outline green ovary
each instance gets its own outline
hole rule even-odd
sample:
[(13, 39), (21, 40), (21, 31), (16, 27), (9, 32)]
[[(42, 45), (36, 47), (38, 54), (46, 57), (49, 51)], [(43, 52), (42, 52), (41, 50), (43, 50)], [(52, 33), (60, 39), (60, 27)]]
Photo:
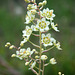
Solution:
[(30, 35), (32, 31), (31, 29), (28, 29), (26, 32), (27, 35)]
[(43, 20), (42, 22), (39, 22), (39, 27), (42, 29), (46, 28), (46, 24)]
[(43, 40), (43, 41), (45, 44), (49, 44), (50, 43), (50, 39), (48, 37), (44, 37)]

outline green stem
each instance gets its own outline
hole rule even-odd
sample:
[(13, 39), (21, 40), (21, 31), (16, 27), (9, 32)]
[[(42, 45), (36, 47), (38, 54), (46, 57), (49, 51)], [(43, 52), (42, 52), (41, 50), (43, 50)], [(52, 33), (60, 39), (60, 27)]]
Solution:
[(44, 75), (44, 60), (43, 63), (43, 68), (42, 75)]
[(35, 44), (29, 40), (28, 40), (32, 45), (38, 48), (39, 48), (41, 47)]
[(46, 50), (42, 51), (42, 53), (48, 52), (49, 51), (55, 47), (55, 46), (52, 47)]
[(41, 39), (41, 32), (39, 32), (40, 36), (40, 58), (39, 63), (40, 61), (39, 68), (39, 75), (40, 75), (41, 63), (41, 55), (42, 51), (41, 48), (42, 50)]

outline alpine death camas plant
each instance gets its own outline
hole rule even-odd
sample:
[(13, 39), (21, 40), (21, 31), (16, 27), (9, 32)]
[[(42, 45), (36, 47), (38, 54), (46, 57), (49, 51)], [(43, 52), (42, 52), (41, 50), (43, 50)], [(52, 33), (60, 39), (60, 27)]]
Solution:
[[(25, 60), (25, 66), (29, 66), (29, 69), (33, 71), (36, 75), (42, 75), (40, 74), (44, 75), (44, 70), (45, 66), (48, 66), (50, 64), (55, 64), (57, 63), (55, 59), (56, 58), (50, 58), (49, 62), (47, 63), (44, 62), (48, 59), (48, 55), (47, 57), (46, 52), (47, 52), (54, 48), (55, 46), (58, 50), (62, 50), (60, 47), (60, 42), (56, 41), (51, 35), (51, 34), (47, 32), (50, 31), (52, 29), (57, 32), (59, 32), (57, 25), (58, 26), (57, 24), (54, 24), (53, 20), (55, 16), (54, 11), (55, 10), (49, 10), (49, 8), (43, 9), (44, 5), (48, 4), (47, 3), (47, 1), (45, 0), (44, 1), (37, 4), (35, 0), (25, 0), (25, 2), (29, 3), (27, 7), (27, 14), (25, 18), (25, 22), (24, 22), (27, 26), (25, 28), (22, 32), (23, 33), (22, 38), (23, 36), (23, 41), (21, 41), (20, 46), (18, 48), (15, 46), (10, 44), (10, 42), (7, 42), (5, 46), (5, 47), (9, 47), (9, 49), (13, 49), (13, 48), (17, 49), (16, 53), (11, 55), (11, 57), (16, 57), (20, 59), (21, 60)], [(30, 41), (30, 36), (33, 35), (36, 37), (39, 37), (39, 45), (37, 45)], [(37, 48), (39, 49), (37, 50), (33, 48), (32, 50), (29, 46), (26, 50), (26, 48), (23, 48), (24, 43), (27, 43), (25, 42), (30, 42), (31, 44)], [(31, 27), (26, 24), (32, 24)], [(34, 32), (39, 32), (39, 34), (35, 34)], [(48, 46), (51, 48), (47, 49), (47, 47)], [(31, 57), (34, 55), (36, 57)], [(35, 69), (35, 68), (38, 70), (37, 72)], [(59, 75), (61, 75), (60, 73), (59, 71)]]

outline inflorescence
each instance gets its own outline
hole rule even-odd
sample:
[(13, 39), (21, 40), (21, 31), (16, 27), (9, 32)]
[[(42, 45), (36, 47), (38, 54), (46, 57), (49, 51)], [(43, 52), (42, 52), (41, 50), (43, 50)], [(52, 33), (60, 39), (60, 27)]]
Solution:
[[(57, 32), (59, 32), (57, 25), (58, 27), (58, 25), (53, 22), (55, 16), (53, 8), (51, 11), (49, 8), (43, 9), (43, 8), (47, 3), (47, 1), (45, 0), (43, 2), (39, 2), (38, 5), (35, 0), (25, 0), (25, 2), (29, 3), (27, 7), (27, 14), (25, 18), (25, 22), (23, 22), (27, 25), (23, 31), (22, 30), (23, 36), (22, 34), (23, 39), (20, 43), (20, 45), (17, 49), (17, 47), (13, 45), (12, 46), (10, 42), (7, 42), (5, 46), (5, 47), (9, 47), (9, 49), (15, 49), (17, 50), (16, 53), (11, 55), (11, 57), (16, 57), (20, 59), (21, 60), (25, 60), (25, 65), (30, 67), (28, 68), (31, 69), (36, 75), (40, 75), (41, 73), (39, 72), (42, 72), (42, 75), (44, 75), (44, 67), (50, 64), (55, 64), (57, 63), (55, 58), (51, 58), (48, 63), (45, 63), (45, 62), (49, 57), (45, 54), (44, 53), (49, 51), (55, 47), (59, 50), (63, 50), (60, 48), (60, 42), (56, 41), (57, 40), (53, 38), (50, 32), (49, 34), (48, 31), (50, 31), (52, 29)], [(37, 45), (30, 41), (30, 36), (33, 35), (36, 37), (39, 37), (39, 45)], [(33, 49), (35, 48), (31, 49), (29, 46), (26, 50), (26, 48), (23, 48), (23, 47), (26, 42), (30, 42), (31, 44), (37, 48), (38, 49)], [(33, 33), (35, 32), (40, 32), (37, 34)], [(31, 26), (29, 26), (26, 24), (31, 24)], [(51, 48), (47, 49), (48, 45), (49, 47)], [(43, 63), (43, 69), (42, 66), (42, 61)], [(38, 70), (37, 72), (35, 69), (35, 68)], [(37, 64), (40, 66), (35, 65)], [(61, 75), (60, 72), (59, 75)]]

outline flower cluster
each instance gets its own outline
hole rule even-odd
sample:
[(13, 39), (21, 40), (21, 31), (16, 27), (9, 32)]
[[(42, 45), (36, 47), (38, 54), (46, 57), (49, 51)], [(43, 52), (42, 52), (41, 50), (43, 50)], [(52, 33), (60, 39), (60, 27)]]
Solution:
[[(49, 10), (49, 8), (43, 9), (44, 5), (48, 4), (47, 3), (47, 1), (45, 0), (44, 1), (37, 4), (35, 0), (26, 0), (24, 1), (31, 4), (28, 4), (27, 9), (28, 9), (27, 14), (25, 18), (25, 22), (23, 23), (27, 24), (31, 23), (30, 24), (32, 25), (28, 26), (28, 24), (23, 31), (22, 30), (23, 36), (22, 34), (23, 39), (24, 40), (20, 42), (20, 47), (17, 48), (16, 46), (12, 45), (8, 42), (9, 43), (6, 43), (5, 47), (9, 47), (9, 49), (13, 49), (13, 48), (17, 49), (16, 53), (11, 55), (11, 57), (16, 57), (20, 59), (21, 60), (25, 59), (23, 60), (25, 60), (25, 65), (30, 67), (28, 68), (31, 69), (36, 75), (40, 75), (40, 72), (44, 73), (44, 67), (50, 64), (55, 64), (57, 63), (55, 59), (56, 58), (51, 58), (48, 63), (45, 63), (45, 62), (49, 57), (43, 53), (47, 52), (55, 47), (59, 50), (62, 50), (60, 46), (60, 42), (56, 41), (52, 36), (50, 32), (49, 34), (48, 31), (50, 31), (52, 29), (56, 31), (57, 32), (59, 32), (57, 25), (58, 26), (57, 24), (54, 24), (53, 20), (55, 16), (53, 8), (52, 10)], [(39, 42), (40, 42), (39, 44), (41, 45), (37, 45), (30, 41), (30, 36), (33, 35), (36, 37), (39, 37)], [(37, 49), (31, 49), (30, 47), (26, 48), (28, 49), (22, 48), (26, 42), (30, 42), (31, 44), (37, 48), (39, 49), (35, 50)], [(43, 63), (43, 70), (41, 67), (42, 61)], [(39, 70), (39, 73), (34, 69), (35, 68)], [(34, 32), (39, 32), (39, 34), (35, 34)], [(47, 50), (47, 46), (50, 46), (49, 50), (48, 48)], [(38, 66), (35, 65), (37, 64), (39, 65), (39, 69)], [(36, 17), (37, 14), (39, 17)]]

